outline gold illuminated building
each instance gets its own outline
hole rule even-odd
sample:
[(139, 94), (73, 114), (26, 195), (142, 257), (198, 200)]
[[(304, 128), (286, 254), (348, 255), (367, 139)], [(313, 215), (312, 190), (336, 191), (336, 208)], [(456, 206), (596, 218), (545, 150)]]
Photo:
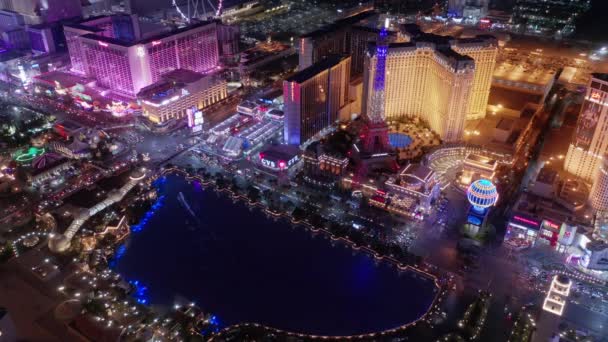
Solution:
[[(433, 35), (426, 35), (413, 42), (389, 44), (386, 61), (385, 100), (385, 116), (387, 121), (408, 117), (416, 117), (428, 123), (431, 129), (437, 133), (444, 142), (453, 142), (462, 140), (465, 121), (469, 112), (475, 69), (475, 62), (472, 58), (458, 53), (450, 48), (450, 38)], [(366, 60), (363, 107), (368, 112), (376, 62), (375, 48), (370, 46)]]
[(482, 119), (486, 116), (488, 100), (498, 53), (498, 42), (496, 38), (490, 35), (479, 35), (473, 38), (455, 38), (448, 36), (441, 36), (424, 33), (417, 24), (406, 24), (400, 26), (399, 38), (407, 42), (429, 42), (446, 49), (451, 50), (456, 53), (473, 59), (475, 66), (474, 79), (470, 93), (469, 106), (466, 118), (468, 120)]
[(150, 121), (156, 124), (161, 124), (173, 120), (178, 120), (186, 117), (186, 111), (194, 107), (201, 110), (221, 101), (227, 97), (227, 82), (216, 74), (203, 74), (183, 69), (178, 69), (163, 75), (161, 80), (149, 86), (142, 89), (138, 94), (138, 98), (142, 104), (143, 116), (147, 117)]
[(593, 183), (596, 176), (602, 164), (602, 160), (608, 152), (608, 74), (593, 74), (579, 116), (575, 133), (569, 146), (564, 165), (565, 170), (579, 177), (588, 182)]
[(470, 96), (470, 107), (467, 116), (467, 120), (481, 119), (485, 117), (493, 74), (495, 68), (498, 51), (498, 44), (495, 38), (490, 36), (477, 36), (479, 37), (468, 39), (458, 39), (451, 45), (453, 50), (463, 55), (473, 58), (475, 62), (475, 73), (472, 90)]

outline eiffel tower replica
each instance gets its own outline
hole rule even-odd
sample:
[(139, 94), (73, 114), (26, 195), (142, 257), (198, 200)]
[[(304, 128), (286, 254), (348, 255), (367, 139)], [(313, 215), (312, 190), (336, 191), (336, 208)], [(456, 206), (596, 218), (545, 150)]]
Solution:
[(375, 169), (388, 169), (396, 172), (398, 167), (396, 160), (394, 151), (389, 142), (389, 127), (385, 119), (385, 89), (386, 61), (388, 50), (388, 33), (387, 29), (389, 25), (388, 18), (384, 26), (381, 30), (376, 45), (376, 66), (373, 81), (373, 85), (369, 109), (365, 118), (366, 122), (360, 134), (361, 142), (360, 148), (355, 145), (355, 148), (359, 154), (359, 164), (357, 168), (357, 175), (359, 179), (367, 175), (368, 172)]

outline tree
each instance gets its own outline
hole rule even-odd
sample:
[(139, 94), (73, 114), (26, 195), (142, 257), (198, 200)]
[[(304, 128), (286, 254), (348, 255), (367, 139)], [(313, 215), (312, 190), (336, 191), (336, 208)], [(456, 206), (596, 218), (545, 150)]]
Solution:
[(105, 308), (102, 302), (102, 301), (95, 299), (91, 299), (91, 300), (84, 304), (83, 306), (84, 308), (87, 312), (97, 316), (102, 315), (105, 313)]
[(219, 189), (222, 189), (226, 187), (226, 182), (224, 178), (221, 174), (218, 174), (216, 177), (216, 184)]
[(300, 221), (303, 219), (307, 216), (307, 214), (305, 210), (299, 207), (296, 207), (292, 213), (293, 220)]
[(11, 244), (7, 244), (1, 249), (0, 250), (0, 263), (3, 263), (7, 261), (14, 255), (13, 251), (12, 246)]
[(283, 204), (283, 208), (284, 208), (286, 212), (290, 212), (295, 209), (295, 204), (290, 200), (289, 200)]
[(236, 177), (232, 179), (232, 185), (231, 183), (230, 189), (233, 193), (238, 194), (240, 191), (241, 190), (237, 183)]
[(251, 202), (258, 202), (260, 198), (260, 191), (256, 188), (250, 185), (247, 189), (247, 195), (248, 197)]

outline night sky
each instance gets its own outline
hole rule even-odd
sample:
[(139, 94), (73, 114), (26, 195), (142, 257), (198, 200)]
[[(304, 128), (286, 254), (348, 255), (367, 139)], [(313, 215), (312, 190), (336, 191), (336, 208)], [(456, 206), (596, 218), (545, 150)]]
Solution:
[(606, 13), (608, 13), (608, 1), (604, 0), (592, 0), (592, 6), (591, 10), (582, 16), (577, 24), (577, 30), (575, 34), (575, 38), (585, 40), (589, 40), (599, 42), (608, 42), (608, 21), (606, 20)]

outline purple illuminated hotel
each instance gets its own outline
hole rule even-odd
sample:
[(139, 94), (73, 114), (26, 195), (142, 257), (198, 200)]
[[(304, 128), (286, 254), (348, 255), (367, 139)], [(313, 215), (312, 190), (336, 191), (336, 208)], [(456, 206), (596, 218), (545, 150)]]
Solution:
[(207, 73), (217, 68), (219, 59), (216, 22), (200, 22), (187, 27), (165, 32), (142, 38), (136, 16), (119, 15), (93, 18), (74, 25), (65, 25), (65, 33), (73, 72), (95, 79), (99, 87), (109, 89), (119, 95), (132, 98), (143, 88), (160, 80), (162, 75), (177, 69), (184, 69), (200, 73)]

